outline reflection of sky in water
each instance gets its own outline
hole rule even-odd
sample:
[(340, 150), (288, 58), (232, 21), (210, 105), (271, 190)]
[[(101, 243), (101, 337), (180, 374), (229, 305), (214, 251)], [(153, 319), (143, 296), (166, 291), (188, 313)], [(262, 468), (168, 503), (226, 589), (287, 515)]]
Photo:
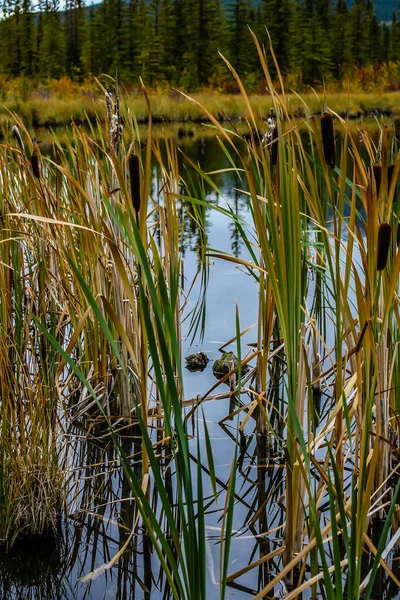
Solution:
[[(13, 591), (12, 568), (0, 568), (0, 587), (9, 599), (88, 600), (148, 598), (135, 578), (135, 569), (140, 580), (144, 578), (142, 546), (140, 537), (138, 552), (128, 554), (114, 567), (89, 583), (81, 583), (78, 579), (112, 558), (119, 548), (120, 529), (117, 525), (119, 503), (104, 509), (104, 518), (97, 521), (97, 528), (70, 522), (63, 534), (67, 541), (67, 556), (62, 557), (60, 568), (49, 574), (49, 582), (36, 587), (32, 581)], [(241, 267), (219, 258), (211, 258), (209, 264), (209, 276), (206, 299), (207, 310), (203, 341), (196, 340), (192, 343), (188, 336), (189, 320), (184, 321), (182, 349), (184, 366), (187, 354), (205, 351), (211, 360), (203, 373), (191, 373), (184, 368), (184, 396), (186, 400), (205, 394), (217, 381), (212, 373), (212, 362), (221, 355), (217, 349), (236, 334), (236, 303), (239, 309), (241, 331), (256, 323), (258, 310), (258, 287), (256, 281)], [(234, 454), (234, 444), (227, 431), (218, 423), (230, 413), (230, 400), (226, 398), (203, 403), (203, 410), (214, 451), (216, 477), (226, 484)], [(257, 444), (252, 436), (254, 422), (251, 418), (245, 432), (251, 437), (243, 466), (248, 467), (249, 482), (237, 476), (237, 492), (243, 500), (236, 502), (234, 528), (239, 532), (257, 508), (256, 485), (257, 467), (250, 464)], [(250, 258), (240, 241), (232, 220), (216, 210), (209, 209), (206, 218), (208, 247), (239, 255), (244, 259)], [(206, 523), (210, 537), (207, 547), (207, 557), (209, 569), (208, 598), (212, 600), (219, 597), (218, 585), (212, 582), (219, 577), (219, 544), (222, 509), (225, 497), (223, 492), (219, 498), (219, 510), (206, 515)], [(244, 185), (230, 172), (224, 176), (219, 174), (214, 177), (222, 192), (222, 197), (209, 192), (206, 199), (212, 204), (217, 203), (222, 209), (228, 206), (245, 221), (250, 222), (247, 197), (234, 190)], [(194, 160), (200, 162), (204, 171), (208, 172), (230, 167), (215, 139), (185, 145), (184, 150)], [(233, 572), (260, 556), (252, 532), (244, 527), (242, 536), (232, 539), (229, 573)], [(198, 266), (197, 248), (198, 232), (185, 216), (185, 234), (184, 267), (186, 292)], [(202, 411), (197, 410), (194, 421), (195, 432), (199, 437), (202, 456), (206, 456)], [(240, 584), (257, 591), (259, 571), (255, 569), (240, 579)], [(274, 505), (268, 508), (266, 526), (270, 529), (279, 525), (280, 513)], [(256, 342), (256, 328), (242, 336), (242, 357), (251, 349), (248, 344)], [(192, 291), (186, 313), (196, 304), (200, 289), (200, 276)], [(110, 477), (115, 494), (106, 497), (107, 501), (118, 499), (120, 475), (115, 474)], [(228, 588), (227, 598), (251, 598), (243, 591)], [(203, 475), (205, 497), (212, 496), (212, 489), (206, 474)], [(236, 435), (236, 420), (224, 423), (232, 436)], [(162, 598), (153, 580), (151, 599)], [(312, 296), (315, 286), (315, 278), (311, 272), (309, 291)], [(48, 568), (45, 559), (34, 567), (35, 571)], [(158, 560), (153, 556), (154, 577), (158, 578)], [(192, 455), (197, 455), (196, 437), (191, 443)], [(266, 488), (277, 471), (266, 474)], [(155, 172), (152, 185), (156, 190), (160, 185)], [(329, 348), (334, 345), (333, 337), (328, 334), (327, 340)], [(215, 392), (227, 392), (229, 387), (221, 385)], [(197, 467), (193, 461), (193, 479), (197, 478)], [(236, 343), (226, 348), (236, 353)], [(344, 227), (342, 240), (347, 241), (347, 231)], [(96, 504), (93, 497), (92, 509), (96, 513)], [(7, 588), (2, 584), (7, 580)]]

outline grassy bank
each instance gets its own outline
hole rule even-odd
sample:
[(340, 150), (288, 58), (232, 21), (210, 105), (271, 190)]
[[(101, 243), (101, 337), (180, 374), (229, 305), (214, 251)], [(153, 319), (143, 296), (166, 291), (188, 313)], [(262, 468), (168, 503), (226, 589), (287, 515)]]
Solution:
[[(0, 115), (8, 122), (10, 111), (18, 114), (27, 126), (31, 127), (68, 125), (71, 121), (78, 122), (95, 121), (97, 117), (104, 118), (104, 97), (101, 91), (76, 90), (72, 93), (59, 93), (34, 91), (24, 99), (17, 95), (9, 95), (1, 102)], [(242, 96), (238, 94), (229, 94), (212, 91), (199, 92), (191, 95), (195, 102), (191, 102), (177, 90), (163, 93), (156, 92), (150, 93), (150, 103), (154, 122), (203, 122), (208, 120), (202, 111), (197, 107), (196, 103), (206, 106), (211, 115), (219, 121), (248, 119), (248, 111)], [(351, 119), (374, 114), (383, 114), (395, 117), (400, 115), (400, 92), (347, 94), (343, 92), (336, 92), (327, 94), (327, 101), (332, 110), (343, 116), (348, 115)], [(323, 93), (309, 92), (300, 96), (294, 93), (286, 95), (286, 105), (291, 115), (302, 117), (312, 114), (320, 114), (324, 100)], [(267, 120), (272, 105), (271, 94), (254, 94), (249, 96), (250, 104), (255, 117), (259, 122)], [(139, 123), (148, 123), (148, 111), (145, 99), (141, 94), (133, 92), (127, 95), (127, 109), (134, 114)]]

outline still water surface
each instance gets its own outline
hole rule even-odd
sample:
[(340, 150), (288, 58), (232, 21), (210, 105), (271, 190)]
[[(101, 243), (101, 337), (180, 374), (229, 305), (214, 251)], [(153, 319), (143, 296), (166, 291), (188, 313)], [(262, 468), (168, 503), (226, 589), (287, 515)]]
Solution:
[[(57, 540), (17, 547), (12, 555), (0, 561), (0, 599), (71, 600), (97, 600), (164, 599), (164, 581), (155, 556), (147, 560), (142, 537), (134, 538), (132, 552), (126, 552), (114, 566), (89, 581), (83, 582), (81, 578), (110, 560), (126, 541), (133, 518), (129, 503), (121, 503), (118, 499), (129, 497), (129, 489), (121, 471), (115, 467), (113, 449), (97, 443), (84, 442), (80, 446), (79, 474), (87, 477), (78, 490), (74, 489), (70, 494), (77, 494), (69, 517)], [(183, 326), (183, 357), (202, 349), (211, 360), (203, 372), (191, 373), (184, 368), (184, 397), (189, 400), (205, 393), (217, 382), (212, 372), (212, 362), (220, 356), (219, 348), (235, 335), (236, 305), (239, 310), (241, 330), (256, 324), (258, 307), (257, 284), (242, 268), (221, 259), (209, 258), (207, 291), (205, 297), (206, 315), (203, 333), (192, 340), (189, 334), (190, 318), (185, 319)], [(279, 527), (283, 521), (283, 514), (277, 503), (280, 493), (280, 473), (272, 461), (269, 470), (257, 468), (257, 460), (261, 460), (252, 422), (248, 428), (247, 448), (238, 477), (234, 527), (236, 532), (232, 544), (229, 572), (233, 572), (275, 548), (280, 540), (280, 529), (268, 542), (256, 537), (258, 533)], [(235, 421), (220, 423), (231, 411), (229, 398), (204, 403), (204, 413), (215, 452), (215, 467), (222, 489), (228, 478), (235, 447)], [(232, 221), (220, 212), (209, 208), (206, 214), (207, 247), (231, 253), (245, 259), (249, 258)], [(215, 138), (198, 131), (195, 135), (182, 137), (176, 144), (207, 172), (222, 170), (230, 166)], [(222, 195), (208, 189), (207, 200), (209, 204), (231, 209), (246, 222), (251, 222), (246, 196), (238, 191), (243, 185), (233, 173), (215, 175)], [(207, 597), (211, 600), (219, 598), (219, 547), (221, 511), (212, 510), (205, 518), (209, 536), (207, 550), (209, 576)], [(199, 227), (186, 216), (182, 251), (184, 263), (185, 289), (189, 288), (199, 266), (197, 247), (200, 239)], [(240, 589), (228, 587), (227, 598), (244, 599), (252, 597), (266, 584), (274, 570), (274, 561), (240, 578)], [(187, 317), (201, 294), (201, 277), (197, 277), (186, 311)], [(255, 514), (274, 487), (268, 507), (250, 530), (246, 525)], [(242, 337), (242, 354), (246, 353), (256, 341), (255, 328)], [(204, 434), (198, 411), (193, 426), (205, 454)], [(158, 172), (153, 170), (153, 190), (159, 187)], [(203, 494), (212, 496), (212, 490), (206, 487)], [(274, 593), (279, 596), (285, 591), (281, 588)], [(225, 348), (235, 351), (235, 343)], [(193, 454), (198, 453), (193, 439)], [(43, 138), (43, 132), (38, 132), (36, 137)], [(396, 598), (396, 592), (385, 597)], [(225, 499), (222, 493), (220, 507)]]

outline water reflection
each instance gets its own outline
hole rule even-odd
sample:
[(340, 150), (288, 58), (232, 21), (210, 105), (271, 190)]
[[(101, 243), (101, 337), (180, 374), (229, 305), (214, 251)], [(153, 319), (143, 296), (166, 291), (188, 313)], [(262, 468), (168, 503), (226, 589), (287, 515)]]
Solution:
[[(155, 556), (149, 539), (142, 530), (127, 477), (108, 438), (92, 440), (78, 430), (72, 433), (76, 438), (76, 453), (71, 481), (71, 515), (57, 538), (30, 547), (17, 545), (12, 554), (0, 559), (0, 598), (17, 599), (88, 600), (142, 598), (146, 600), (170, 597), (164, 574)], [(235, 303), (239, 302), (243, 330), (256, 320), (258, 303), (256, 286), (244, 272), (221, 261), (211, 265), (205, 248), (215, 248), (249, 259), (239, 224), (220, 212), (210, 211), (212, 205), (228, 210), (245, 221), (249, 219), (248, 200), (240, 173), (233, 170), (221, 173), (232, 166), (214, 136), (198, 135), (180, 138), (182, 186), (179, 213), (181, 228), (180, 248), (184, 263), (182, 279), (186, 293), (195, 279), (191, 296), (200, 299), (195, 306), (188, 304), (186, 313), (192, 317), (184, 323), (183, 355), (187, 355), (195, 345), (200, 343), (212, 357), (223, 340), (231, 338), (234, 327)], [(267, 395), (272, 408), (269, 413), (270, 425), (275, 437), (265, 433), (260, 411), (256, 409), (237, 437), (234, 422), (224, 419), (240, 406), (246, 416), (248, 408), (240, 405), (234, 394), (228, 393), (203, 406), (210, 435), (218, 443), (217, 470), (219, 492), (223, 499), (228, 486), (229, 471), (234, 447), (238, 445), (239, 457), (235, 517), (235, 534), (232, 544), (232, 563), (242, 566), (259, 558), (257, 574), (253, 571), (230, 579), (230, 597), (239, 599), (256, 594), (271, 581), (280, 564), (280, 554), (275, 552), (281, 544), (285, 519), (284, 500), (284, 455), (278, 451), (284, 434), (282, 420), (276, 417), (285, 410), (282, 389), (284, 357), (278, 352), (271, 362)], [(197, 397), (215, 384), (210, 365), (201, 375), (185, 373), (186, 398)], [(141, 472), (140, 437), (133, 431), (123, 442), (123, 449), (139, 477)], [(161, 445), (160, 458), (164, 463), (165, 480), (171, 507), (176, 503), (173, 467), (167, 446)], [(219, 561), (219, 547), (217, 542), (209, 547), (210, 600), (218, 596), (213, 565)], [(159, 201), (163, 181), (161, 171), (154, 165), (151, 190), (153, 198)], [(219, 543), (220, 511), (210, 511), (206, 518), (208, 526)], [(194, 168), (183, 168), (183, 154), (209, 174), (210, 182), (200, 177)], [(317, 316), (326, 296), (317, 272), (315, 286), (318, 291), (315, 310)], [(331, 398), (322, 397), (320, 413), (313, 420), (313, 428), (317, 429)], [(385, 598), (395, 598), (398, 591), (385, 579)], [(161, 506), (155, 489), (151, 499), (162, 520)], [(160, 230), (155, 219), (152, 225), (157, 243), (161, 244)], [(243, 344), (255, 344), (251, 332), (243, 338)], [(204, 448), (204, 432), (199, 424), (197, 433)], [(223, 191), (223, 198), (216, 193), (212, 182)], [(257, 403), (256, 397), (249, 392), (248, 401)], [(110, 561), (119, 553), (119, 558), (110, 566)], [(398, 570), (399, 561), (392, 566)]]

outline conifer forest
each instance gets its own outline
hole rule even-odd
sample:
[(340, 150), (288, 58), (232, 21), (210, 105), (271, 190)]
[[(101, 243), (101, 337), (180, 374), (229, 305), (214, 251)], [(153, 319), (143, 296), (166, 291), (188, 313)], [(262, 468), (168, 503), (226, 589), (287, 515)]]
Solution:
[(117, 69), (122, 82), (137, 82), (140, 76), (150, 86), (167, 82), (190, 90), (204, 86), (219, 86), (229, 77), (227, 69), (220, 61), (218, 51), (227, 57), (247, 85), (255, 87), (263, 76), (248, 30), (249, 26), (262, 41), (267, 27), (271, 36), (277, 60), (283, 75), (292, 74), (294, 82), (314, 85), (326, 80), (340, 80), (351, 67), (400, 62), (400, 25), (396, 1), (375, 3), (371, 0), (202, 0), (104, 0), (100, 3), (89, 4), (79, 0), (66, 0), (65, 4), (57, 0), (3, 0), (0, 36), (0, 73), (40, 79), (65, 75), (79, 79), (87, 75), (114, 74)]

